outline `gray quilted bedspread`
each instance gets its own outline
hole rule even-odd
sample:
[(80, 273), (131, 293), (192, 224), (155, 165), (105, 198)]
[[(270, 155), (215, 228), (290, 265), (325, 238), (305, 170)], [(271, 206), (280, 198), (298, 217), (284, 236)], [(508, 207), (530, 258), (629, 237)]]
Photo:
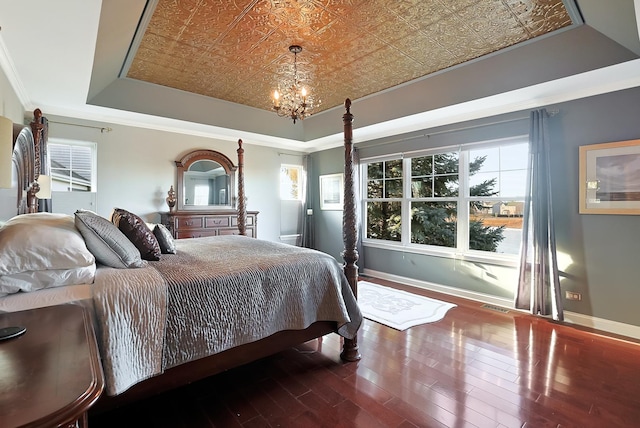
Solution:
[[(176, 241), (177, 255), (163, 255), (159, 262), (150, 262), (148, 268), (128, 270), (100, 269), (96, 276), (95, 299), (100, 341), (108, 393), (112, 395), (122, 392), (139, 381), (160, 373), (165, 369), (237, 346), (264, 338), (279, 331), (305, 328), (317, 320), (335, 321), (342, 336), (353, 339), (362, 321), (362, 316), (340, 266), (332, 256), (312, 250), (239, 236), (220, 236)], [(131, 282), (127, 279), (132, 271), (136, 271)]]

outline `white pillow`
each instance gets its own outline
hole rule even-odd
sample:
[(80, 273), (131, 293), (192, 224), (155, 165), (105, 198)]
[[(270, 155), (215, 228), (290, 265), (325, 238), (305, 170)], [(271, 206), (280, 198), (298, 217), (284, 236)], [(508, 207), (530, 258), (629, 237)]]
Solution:
[(20, 291), (27, 292), (39, 290), (45, 288), (49, 288), (68, 285), (87, 284), (93, 283), (97, 266), (93, 264), (89, 266), (67, 269), (48, 270), (36, 271), (29, 271), (8, 275), (0, 276), (0, 297)]
[[(72, 269), (87, 267), (95, 265), (95, 259), (93, 255), (87, 248), (82, 236), (75, 227), (73, 216), (63, 214), (41, 213), (19, 215), (7, 221), (0, 231), (0, 276), (11, 275), (23, 272)], [(45, 280), (43, 284), (35, 284), (35, 287), (44, 288), (53, 284)], [(0, 289), (0, 293), (13, 292)], [(59, 284), (55, 285), (71, 285), (69, 284)]]

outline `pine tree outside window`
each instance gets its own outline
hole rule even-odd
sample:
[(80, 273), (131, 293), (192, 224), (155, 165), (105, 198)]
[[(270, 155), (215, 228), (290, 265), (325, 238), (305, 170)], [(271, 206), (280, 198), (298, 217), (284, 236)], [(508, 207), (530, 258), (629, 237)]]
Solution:
[(516, 258), (520, 248), (528, 152), (528, 144), (520, 138), (506, 141), (469, 145), (454, 149), (432, 150), (381, 159), (362, 160), (364, 205), (366, 209), (363, 235), (365, 244), (417, 252), (453, 256), (462, 254), (510, 260)]

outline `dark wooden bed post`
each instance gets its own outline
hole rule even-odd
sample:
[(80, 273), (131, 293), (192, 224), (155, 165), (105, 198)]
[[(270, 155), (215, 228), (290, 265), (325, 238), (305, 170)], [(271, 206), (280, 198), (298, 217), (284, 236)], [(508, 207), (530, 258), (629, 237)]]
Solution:
[(238, 181), (238, 201), (237, 208), (238, 212), (237, 216), (239, 235), (246, 235), (246, 202), (244, 184), (244, 150), (242, 146), (243, 141), (239, 138), (237, 151), (238, 161), (237, 177)]
[(30, 124), (34, 141), (34, 178), (27, 193), (27, 213), (34, 213), (38, 212), (38, 201), (36, 195), (40, 190), (40, 187), (37, 181), (41, 171), (41, 156), (40, 152), (41, 148), (42, 134), (43, 126), (41, 118), (42, 118), (42, 113), (40, 109), (34, 109), (34, 117)]
[[(359, 257), (357, 249), (358, 233), (357, 219), (356, 196), (354, 177), (355, 173), (353, 154), (352, 131), (353, 116), (350, 111), (351, 101), (348, 97), (345, 101), (345, 107), (346, 111), (343, 116), (344, 130), (345, 163), (344, 174), (344, 198), (343, 221), (343, 239), (345, 248), (341, 255), (345, 261), (344, 270), (345, 275), (354, 294), (357, 298), (358, 267), (356, 263)], [(345, 339), (341, 356), (342, 359), (348, 361), (358, 361), (361, 357), (358, 349), (357, 336), (353, 339)]]

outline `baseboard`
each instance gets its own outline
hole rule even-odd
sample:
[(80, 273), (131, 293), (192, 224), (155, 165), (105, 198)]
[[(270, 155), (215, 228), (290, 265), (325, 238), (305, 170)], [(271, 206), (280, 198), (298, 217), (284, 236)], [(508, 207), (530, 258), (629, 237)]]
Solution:
[[(512, 299), (503, 298), (434, 283), (381, 272), (369, 269), (363, 269), (362, 273), (365, 275), (396, 282), (406, 285), (413, 286), (436, 292), (448, 294), (453, 296), (504, 307), (514, 311)], [(565, 322), (606, 332), (635, 339), (640, 339), (640, 326), (627, 324), (568, 311), (564, 311)]]
[(595, 329), (635, 339), (640, 339), (640, 326), (632, 325), (609, 320), (590, 316), (578, 313), (568, 311), (564, 311), (565, 322)]

